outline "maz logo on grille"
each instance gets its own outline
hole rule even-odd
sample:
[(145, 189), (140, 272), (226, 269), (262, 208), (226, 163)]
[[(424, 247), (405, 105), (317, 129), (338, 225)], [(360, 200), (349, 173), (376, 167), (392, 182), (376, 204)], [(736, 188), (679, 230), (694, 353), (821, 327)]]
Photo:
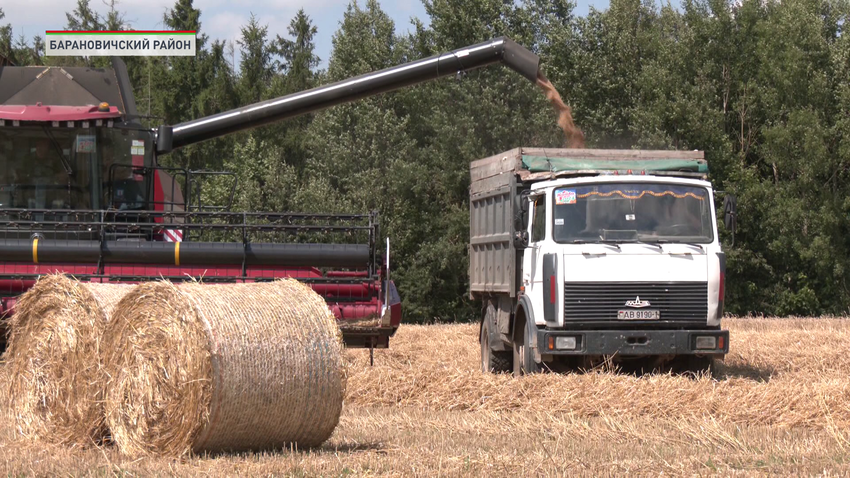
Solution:
[(641, 308), (648, 307), (651, 305), (649, 301), (641, 301), (638, 295), (634, 301), (630, 300), (625, 302), (625, 306), (630, 307), (637, 308)]

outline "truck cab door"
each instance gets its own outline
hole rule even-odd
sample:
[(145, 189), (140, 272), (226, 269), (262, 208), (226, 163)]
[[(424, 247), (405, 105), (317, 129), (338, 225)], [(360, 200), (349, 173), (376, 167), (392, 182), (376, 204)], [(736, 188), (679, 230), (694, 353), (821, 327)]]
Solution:
[[(545, 195), (531, 196), (532, 201), (528, 226), (529, 238), (529, 245), (523, 257), (523, 285), (525, 289), (525, 293), (531, 301), (533, 310), (542, 310), (543, 300), (542, 266), (543, 260), (542, 248), (546, 235), (546, 204)], [(542, 319), (535, 314), (536, 320)]]

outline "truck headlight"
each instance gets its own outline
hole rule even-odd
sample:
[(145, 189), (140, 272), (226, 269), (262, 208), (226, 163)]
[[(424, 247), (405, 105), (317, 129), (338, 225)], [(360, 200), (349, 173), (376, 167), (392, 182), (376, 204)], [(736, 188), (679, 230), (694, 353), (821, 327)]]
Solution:
[(562, 336), (555, 338), (555, 348), (561, 350), (575, 350), (577, 341), (575, 336)]
[(712, 350), (716, 349), (716, 337), (712, 336), (697, 336), (695, 342), (695, 348), (701, 350)]

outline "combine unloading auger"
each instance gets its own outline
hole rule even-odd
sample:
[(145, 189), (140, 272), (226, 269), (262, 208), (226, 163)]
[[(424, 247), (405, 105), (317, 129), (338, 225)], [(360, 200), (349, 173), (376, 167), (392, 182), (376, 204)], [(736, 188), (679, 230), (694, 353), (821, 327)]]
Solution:
[(156, 150), (161, 154), (180, 147), (235, 132), (263, 125), (408, 86), (501, 62), (535, 83), (538, 77), (539, 57), (506, 37), (501, 37), (493, 40), (424, 59), (411, 62), (327, 85), (269, 100), (169, 127), (160, 127)]
[[(54, 147), (56, 163), (69, 164), (67, 180), (53, 186), (42, 177), (30, 184), (0, 182), (0, 297), (5, 315), (12, 314), (16, 296), (30, 287), (41, 273), (64, 272), (82, 279), (106, 282), (135, 282), (163, 278), (212, 282), (250, 282), (292, 277), (305, 282), (322, 295), (339, 321), (346, 344), (357, 347), (385, 347), (401, 320), (400, 300), (378, 247), (382, 242), (376, 214), (344, 215), (302, 214), (271, 212), (238, 213), (206, 209), (193, 201), (192, 179), (204, 173), (158, 166), (157, 156), (187, 145), (263, 125), (411, 85), (501, 62), (533, 82), (538, 79), (539, 57), (509, 39), (503, 37), (447, 53), (183, 123), (149, 130), (140, 127), (126, 69), (120, 60), (113, 60), (114, 78), (79, 69), (64, 75), (50, 71), (22, 70), (20, 75), (6, 75), (13, 66), (0, 73), (0, 89), (13, 94), (0, 94), (0, 162), (25, 164), (40, 141)], [(56, 96), (63, 106), (50, 108), (48, 100), (22, 106), (14, 103), (16, 88), (38, 96), (40, 78), (52, 78), (59, 83), (67, 77), (85, 81), (89, 90), (101, 88), (98, 108), (72, 106), (73, 95)], [(106, 98), (121, 98), (118, 107), (107, 104)], [(120, 151), (115, 158), (109, 157), (107, 147)], [(174, 177), (183, 177), (183, 189)]]

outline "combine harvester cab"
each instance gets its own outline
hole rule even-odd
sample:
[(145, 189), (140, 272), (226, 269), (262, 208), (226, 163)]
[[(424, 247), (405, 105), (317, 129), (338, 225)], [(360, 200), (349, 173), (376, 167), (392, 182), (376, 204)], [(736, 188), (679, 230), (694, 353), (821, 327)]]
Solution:
[[(385, 348), (401, 321), (401, 301), (389, 274), (389, 241), (381, 236), (376, 213), (341, 215), (270, 212), (230, 213), (228, 204), (216, 207), (202, 205), (198, 185), (211, 175), (221, 180), (224, 174), (160, 167), (156, 158), (180, 147), (459, 72), (501, 62), (534, 82), (538, 76), (538, 57), (505, 37), (498, 39), (335, 83), (172, 126), (165, 124), (153, 130), (141, 127), (126, 67), (120, 59), (112, 58), (112, 69), (41, 67), (6, 67), (0, 70), (0, 288), (4, 316), (13, 314), (16, 297), (33, 285), (39, 275), (60, 272), (90, 281), (132, 283), (165, 278), (174, 281), (199, 280), (206, 283), (255, 282), (290, 277), (303, 281), (324, 297), (339, 323), (348, 347)], [(234, 176), (230, 176), (232, 192), (238, 187)]]

